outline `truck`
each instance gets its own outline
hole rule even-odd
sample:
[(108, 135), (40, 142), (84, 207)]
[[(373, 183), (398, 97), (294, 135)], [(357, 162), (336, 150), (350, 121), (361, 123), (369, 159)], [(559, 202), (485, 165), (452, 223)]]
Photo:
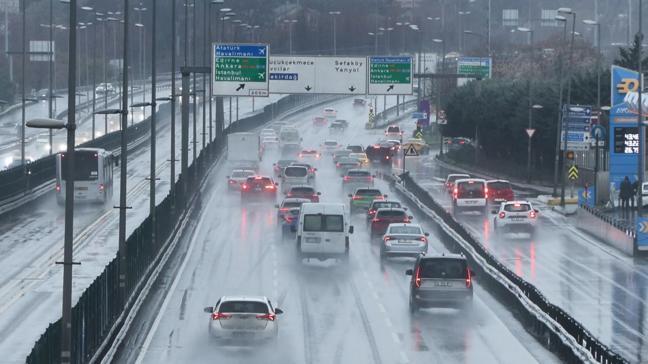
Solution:
[(301, 147), (301, 142), (302, 140), (297, 129), (293, 127), (283, 126), (279, 133), (279, 140), (280, 146), (282, 150), (294, 150), (298, 151)]
[(259, 137), (256, 133), (244, 132), (228, 134), (227, 145), (227, 160), (229, 163), (231, 168), (250, 168), (258, 171), (258, 169), (262, 154)]

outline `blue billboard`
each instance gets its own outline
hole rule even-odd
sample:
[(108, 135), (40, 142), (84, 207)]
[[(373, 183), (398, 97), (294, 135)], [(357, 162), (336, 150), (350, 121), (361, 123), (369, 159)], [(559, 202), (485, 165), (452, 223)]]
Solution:
[(635, 92), (638, 90), (639, 80), (638, 72), (621, 67), (612, 65), (611, 70), (611, 102), (609, 128), (609, 178), (611, 190), (619, 190), (621, 181), (627, 176), (633, 181), (637, 180), (639, 135), (637, 124), (637, 114), (633, 113), (624, 99), (628, 92)]

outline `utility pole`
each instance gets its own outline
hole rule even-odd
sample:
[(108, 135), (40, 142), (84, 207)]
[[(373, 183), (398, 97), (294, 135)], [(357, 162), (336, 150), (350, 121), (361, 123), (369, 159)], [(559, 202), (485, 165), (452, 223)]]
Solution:
[(26, 174), (25, 147), (25, 138), (26, 116), (26, 58), (27, 54), (26, 13), (26, 0), (21, 0), (21, 13), (22, 19), (21, 30), (22, 34), (21, 45), (21, 51), (22, 55), (21, 60), (21, 93), (22, 97), (21, 102), (21, 164), (25, 170)]
[[(558, 116), (556, 136), (555, 153), (554, 166), (553, 187), (552, 196), (557, 196), (558, 181), (559, 175), (560, 150), (561, 140), (562, 122), (563, 92), (564, 87), (563, 66), (564, 62), (562, 49), (559, 54), (559, 101)], [(554, 18), (558, 21), (563, 22), (563, 36), (562, 43), (564, 46), (566, 39), (567, 19), (563, 16), (559, 15)]]
[[(49, 42), (48, 46), (49, 54), (49, 60), (48, 64), (49, 68), (48, 73), (48, 116), (50, 119), (54, 119), (53, 104), (54, 97), (53, 92), (54, 63), (54, 59), (53, 36), (53, 0), (49, 0)], [(49, 154), (51, 155), (53, 152), (53, 130), (49, 128)], [(94, 119), (94, 113), (93, 115), (93, 121)]]
[[(151, 223), (151, 246), (155, 246), (156, 242), (156, 232), (157, 228), (156, 223), (156, 159), (156, 79), (157, 75), (156, 64), (156, 32), (157, 34), (156, 27), (157, 17), (156, 8), (157, 0), (152, 0), (152, 19), (151, 40), (152, 44), (151, 57), (151, 73), (152, 77), (151, 90), (151, 105), (150, 128), (150, 136), (151, 140), (150, 149), (150, 198), (149, 204)], [(175, 181), (171, 181), (172, 185)]]
[[(570, 11), (564, 11), (564, 13), (572, 15), (572, 28), (568, 64), (568, 71), (567, 73), (568, 77), (567, 98), (566, 103), (568, 110), (571, 104), (571, 96), (572, 74), (572, 70), (573, 50), (574, 46), (575, 28), (576, 14), (572, 9), (567, 9)], [(565, 179), (564, 172), (565, 158), (563, 158), (563, 168), (561, 174), (561, 192), (560, 205), (564, 210), (565, 206)], [(563, 154), (567, 151), (568, 143), (569, 117), (563, 118), (565, 122), (565, 136), (563, 140)]]
[(175, 207), (175, 162), (176, 164), (175, 155), (175, 130), (176, 108), (176, 86), (175, 82), (176, 78), (176, 9), (177, 5), (176, 0), (172, 0), (171, 6), (172, 8), (171, 30), (172, 34), (171, 57), (171, 96), (170, 100), (171, 106), (171, 124), (170, 147), (171, 151), (170, 162), (170, 193), (172, 197), (172, 206)]

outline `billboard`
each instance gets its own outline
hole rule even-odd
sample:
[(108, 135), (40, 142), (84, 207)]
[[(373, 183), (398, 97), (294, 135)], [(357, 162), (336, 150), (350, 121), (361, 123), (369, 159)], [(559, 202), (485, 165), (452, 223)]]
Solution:
[(611, 69), (611, 102), (609, 128), (609, 173), (610, 189), (618, 191), (622, 180), (627, 176), (633, 181), (637, 180), (639, 148), (639, 134), (637, 126), (637, 113), (627, 102), (633, 98), (627, 98), (628, 95), (637, 91), (639, 86), (639, 75), (636, 71), (613, 65)]

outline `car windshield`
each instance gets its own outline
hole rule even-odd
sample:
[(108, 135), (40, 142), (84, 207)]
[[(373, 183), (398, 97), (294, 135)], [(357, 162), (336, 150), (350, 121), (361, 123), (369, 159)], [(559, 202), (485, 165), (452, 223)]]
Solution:
[(250, 301), (227, 301), (220, 304), (218, 312), (229, 313), (268, 313), (268, 306), (264, 302)]
[(531, 210), (531, 206), (528, 204), (508, 204), (504, 205), (504, 211), (511, 212), (526, 212)]
[(329, 146), (336, 146), (337, 144), (337, 142), (333, 141), (326, 141), (325, 140), (324, 145)]
[(301, 206), (302, 204), (302, 202), (292, 201), (288, 202), (284, 202), (282, 206), (284, 208), (297, 208)]
[(488, 183), (488, 187), (489, 189), (498, 190), (502, 190), (511, 189), (510, 183), (508, 182), (500, 181), (496, 181), (494, 182), (490, 182)]
[(343, 216), (341, 215), (310, 214), (304, 215), (303, 226), (303, 230), (306, 232), (318, 232), (322, 231), (327, 232), (343, 232)]
[(307, 176), (308, 172), (306, 168), (305, 167), (289, 166), (291, 167), (286, 167), (284, 171), (284, 175), (287, 177), (303, 177)]
[(290, 192), (294, 194), (312, 194), (314, 193), (314, 189), (310, 187), (295, 187), (291, 188)]
[(380, 196), (381, 194), (380, 190), (370, 189), (364, 189), (356, 191), (356, 195), (363, 196)]
[(353, 177), (366, 177), (370, 176), (370, 175), (369, 171), (349, 171), (348, 174), (348, 176)]
[(414, 226), (393, 226), (389, 228), (389, 233), (392, 234), (421, 234), (421, 230), (420, 227)]
[(232, 174), (232, 178), (241, 178), (248, 177), (254, 174), (253, 172), (249, 171), (234, 171)]
[(420, 262), (420, 275), (422, 278), (461, 279), (465, 278), (467, 269), (465, 260), (444, 258), (439, 258), (437, 259), (422, 259)]
[(379, 218), (388, 218), (401, 217), (405, 217), (406, 215), (404, 211), (396, 210), (386, 210), (382, 211), (378, 211), (376, 217)]
[(396, 202), (374, 202), (373, 207), (373, 209), (386, 208), (399, 208), (401, 207), (400, 203)]

